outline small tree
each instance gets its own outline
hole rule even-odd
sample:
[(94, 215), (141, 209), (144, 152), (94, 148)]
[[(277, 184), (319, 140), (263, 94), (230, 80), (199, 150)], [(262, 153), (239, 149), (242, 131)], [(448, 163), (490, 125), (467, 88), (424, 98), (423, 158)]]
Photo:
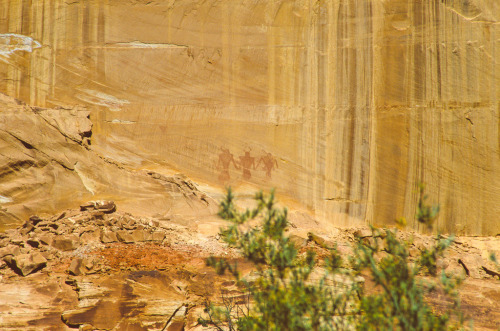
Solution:
[[(410, 261), (408, 251), (409, 243), (397, 238), (397, 231), (373, 229), (370, 240), (359, 239), (349, 260), (351, 271), (341, 268), (343, 262), (336, 249), (332, 248), (322, 264), (325, 274), (317, 281), (310, 281), (313, 270), (318, 269), (318, 262), (313, 252), (309, 251), (301, 255), (285, 233), (288, 223), (286, 209), (275, 209), (274, 192), (267, 197), (260, 191), (255, 197), (258, 207), (242, 212), (238, 211), (234, 203), (234, 196), (229, 188), (226, 199), (221, 203), (219, 215), (230, 223), (229, 227), (221, 230), (223, 240), (241, 251), (244, 258), (253, 264), (256, 276), (253, 282), (241, 277), (236, 264), (232, 265), (223, 259), (209, 258), (207, 264), (214, 267), (218, 273), (231, 272), (250, 299), (243, 309), (226, 297), (223, 301), (224, 307), (217, 307), (207, 303), (206, 310), (209, 319), (200, 318), (199, 322), (205, 326), (212, 326), (219, 330), (335, 330), (355, 329), (364, 330), (444, 330), (461, 325), (463, 320), (458, 311), (459, 303), (456, 289), (460, 281), (442, 272), (438, 282), (424, 281), (418, 276), (425, 274), (436, 278), (438, 271), (437, 262), (454, 238), (443, 239), (438, 235), (433, 247), (422, 250), (416, 261)], [(425, 301), (424, 292), (439, 290), (450, 296), (453, 302), (449, 311), (440, 315), (435, 313)], [(366, 272), (373, 281), (377, 291), (373, 294), (367, 294), (355, 279)], [(436, 207), (428, 207), (425, 203), (425, 195), (421, 194), (417, 215), (430, 216), (425, 220), (435, 219)], [(326, 286), (333, 276), (340, 276), (344, 283), (342, 290), (333, 286)], [(259, 226), (248, 226), (251, 220), (259, 220)], [(455, 325), (451, 325), (450, 318), (455, 313), (457, 317)]]
[[(333, 316), (345, 315), (352, 292), (351, 288), (342, 293), (336, 293), (332, 286), (327, 286), (328, 279), (333, 275), (342, 273), (340, 267), (341, 260), (336, 250), (332, 249), (324, 265), (325, 273), (319, 282), (310, 282), (309, 279), (316, 265), (315, 255), (309, 250), (305, 256), (300, 256), (293, 244), (285, 234), (288, 223), (286, 209), (280, 210), (275, 207), (273, 192), (266, 198), (261, 191), (254, 196), (257, 203), (256, 209), (240, 212), (235, 208), (233, 193), (229, 189), (226, 198), (221, 204), (219, 215), (230, 222), (230, 226), (221, 232), (225, 242), (239, 248), (244, 258), (253, 264), (257, 273), (256, 279), (251, 282), (241, 277), (236, 265), (232, 265), (223, 259), (209, 258), (206, 263), (212, 266), (221, 274), (229, 270), (250, 295), (253, 304), (233, 323), (228, 309), (218, 309), (212, 305), (207, 307), (208, 319), (200, 319), (200, 323), (206, 326), (211, 325), (220, 330), (226, 329), (253, 330), (321, 330), (344, 329), (348, 323), (347, 318), (334, 320)], [(247, 227), (248, 221), (256, 219), (260, 220), (260, 225), (256, 227)]]
[[(366, 242), (360, 241), (351, 259), (354, 270), (360, 272), (366, 268), (378, 291), (374, 294), (366, 295), (363, 290), (360, 294), (360, 315), (357, 321), (357, 328), (361, 330), (443, 330), (454, 329), (462, 324), (463, 319), (459, 311), (458, 293), (456, 289), (461, 280), (451, 276), (442, 271), (439, 281), (423, 280), (419, 275), (437, 276), (437, 261), (452, 242), (452, 238), (442, 239), (438, 236), (433, 247), (423, 250), (416, 261), (410, 262), (408, 249), (409, 243), (398, 239), (396, 231), (387, 230), (383, 231), (372, 228), (373, 240)], [(446, 293), (452, 300), (452, 305), (445, 314), (437, 315), (425, 301), (424, 292), (434, 292)], [(455, 314), (457, 318), (454, 323), (450, 323), (450, 316)]]

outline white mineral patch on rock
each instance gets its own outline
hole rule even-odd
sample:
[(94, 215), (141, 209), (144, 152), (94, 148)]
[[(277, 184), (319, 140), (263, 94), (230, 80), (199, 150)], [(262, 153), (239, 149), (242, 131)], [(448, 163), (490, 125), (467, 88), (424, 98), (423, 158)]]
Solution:
[(93, 90), (85, 89), (81, 89), (79, 90), (85, 94), (78, 94), (77, 98), (85, 102), (101, 106), (107, 107), (111, 111), (121, 111), (121, 107), (126, 104), (131, 103), (125, 99), (120, 99), (112, 95), (102, 92)]
[(133, 124), (136, 122), (124, 120), (114, 119), (110, 122), (112, 123), (119, 124)]
[(76, 173), (77, 173), (81, 180), (85, 188), (93, 195), (95, 194), (95, 188), (96, 184), (94, 180), (91, 179), (83, 173), (83, 171), (81, 168), (80, 164), (77, 162), (74, 167)]
[(9, 203), (14, 201), (11, 198), (0, 195), (0, 203)]
[(0, 34), (0, 56), (4, 56), (9, 57), (13, 53), (17, 51), (21, 51), (30, 52), (37, 48), (41, 48), (41, 44), (37, 41), (30, 37), (19, 34), (9, 33), (4, 34)]
[(122, 42), (111, 44), (106, 45), (105, 47), (108, 48), (147, 48), (151, 49), (164, 48), (185, 48), (189, 47), (185, 45), (181, 45), (166, 43), (146, 43), (139, 41), (135, 41), (131, 42)]

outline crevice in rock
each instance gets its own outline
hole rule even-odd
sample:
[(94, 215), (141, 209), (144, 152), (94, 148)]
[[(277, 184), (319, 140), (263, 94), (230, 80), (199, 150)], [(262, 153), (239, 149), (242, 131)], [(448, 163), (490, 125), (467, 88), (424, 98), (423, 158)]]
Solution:
[(466, 273), (467, 276), (470, 276), (470, 272), (468, 268), (466, 266), (464, 262), (460, 259), (459, 258), (458, 262), (464, 269)]
[(494, 277), (498, 277), (500, 280), (500, 273), (493, 270), (491, 270), (483, 266), (482, 267), (482, 268), (486, 273), (487, 274)]
[(184, 307), (184, 303), (183, 305), (179, 306), (173, 313), (170, 317), (168, 321), (166, 323), (163, 329), (161, 330), (163, 331), (167, 330), (168, 327), (175, 316), (179, 310), (183, 307)]
[(24, 145), (22, 146), (29, 146), (29, 149), (32, 149), (40, 153), (49, 159), (57, 163), (67, 170), (73, 171), (75, 169), (72, 169), (66, 165), (62, 162), (54, 158), (37, 148), (32, 145), (21, 138), (10, 132), (6, 131), (7, 133), (16, 139)]

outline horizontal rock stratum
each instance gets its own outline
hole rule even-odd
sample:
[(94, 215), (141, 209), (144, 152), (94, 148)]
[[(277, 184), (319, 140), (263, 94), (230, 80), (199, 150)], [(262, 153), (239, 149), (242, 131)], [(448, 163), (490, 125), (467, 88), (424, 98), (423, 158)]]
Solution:
[[(28, 124), (9, 125), (13, 115), (0, 109), (0, 153), (24, 142), (18, 139), (44, 125), (55, 135), (54, 127), (68, 135), (53, 145), (30, 143), (42, 161), (24, 162), (11, 172), (2, 170), (1, 177), (17, 173), (34, 178), (38, 184), (27, 193), (18, 188), (0, 186), (0, 203), (6, 215), (28, 214), (22, 203), (34, 206), (33, 193), (39, 199), (50, 194), (55, 202), (46, 208), (50, 212), (90, 199), (92, 194), (117, 200), (122, 193), (129, 200), (137, 186), (144, 201), (149, 191), (160, 197), (163, 189), (150, 177), (145, 188), (135, 171), (146, 169), (165, 174), (180, 172), (215, 189), (230, 185), (241, 191), (253, 192), (256, 187), (272, 188), (310, 210), (318, 218), (340, 227), (369, 223), (390, 225), (396, 217), (405, 216), (413, 228), (418, 228), (413, 217), (418, 196), (416, 183), (425, 181), (431, 201), (441, 204), (440, 230), (462, 234), (493, 235), (500, 233), (500, 98), (499, 29), (500, 5), (497, 0), (345, 1), (276, 0), (235, 1), (198, 0), (108, 1), (12, 0), (0, 2), (0, 91), (33, 106), (60, 110), (40, 114)], [(91, 145), (84, 147), (75, 134), (86, 131), (65, 130), (66, 110), (73, 109), (72, 119), (88, 125), (74, 108), (78, 103), (86, 107), (92, 123)], [(114, 170), (129, 177), (112, 187)], [(164, 213), (159, 203), (151, 205), (155, 212)], [(98, 179), (91, 169), (103, 169)], [(66, 148), (61, 155), (49, 149)], [(18, 160), (25, 157), (20, 150), (15, 152)]]

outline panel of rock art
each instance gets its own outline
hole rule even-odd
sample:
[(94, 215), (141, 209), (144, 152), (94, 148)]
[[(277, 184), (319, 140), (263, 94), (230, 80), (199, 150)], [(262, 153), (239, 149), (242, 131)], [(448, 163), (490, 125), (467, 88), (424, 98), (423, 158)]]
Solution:
[[(365, 223), (392, 224), (395, 218), (404, 215), (417, 230), (413, 215), (418, 197), (417, 182), (426, 182), (430, 199), (442, 206), (438, 226), (443, 231), (465, 234), (493, 235), (500, 232), (500, 125), (499, 2), (495, 0), (354, 1), (266, 0), (244, 1), (188, 0), (120, 1), (4, 0), (0, 2), (0, 91), (29, 105), (47, 108), (85, 106), (93, 123), (91, 143), (85, 150), (131, 171), (147, 169), (159, 173), (181, 172), (198, 182), (221, 189), (228, 184), (245, 193), (275, 187), (282, 197), (290, 198), (313, 212), (315, 217), (343, 227)], [(70, 156), (57, 159), (44, 151), (47, 164), (60, 164), (58, 185), (71, 189), (72, 195), (63, 190), (39, 190), (38, 196), (51, 196), (57, 203), (89, 200), (78, 191), (118, 200), (122, 192), (142, 184), (114, 187), (111, 179), (96, 181), (91, 170), (101, 166)], [(19, 216), (23, 208), (9, 208), (30, 202), (30, 192), (0, 186), (0, 205), (6, 213)], [(11, 133), (2, 137), (0, 153), (5, 154), (21, 133), (38, 131), (38, 123), (20, 125), (14, 129), (1, 110), (1, 122)], [(32, 163), (10, 169), (16, 178), (32, 171)], [(43, 188), (50, 179), (36, 177)]]

